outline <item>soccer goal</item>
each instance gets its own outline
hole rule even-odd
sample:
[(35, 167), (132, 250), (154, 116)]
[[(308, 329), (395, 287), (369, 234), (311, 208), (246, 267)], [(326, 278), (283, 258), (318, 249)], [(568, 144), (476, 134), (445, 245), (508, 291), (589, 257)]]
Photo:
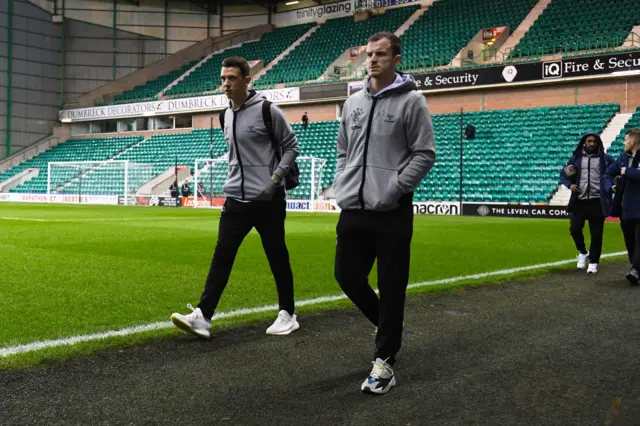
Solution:
[(225, 156), (224, 158), (208, 159), (195, 159), (195, 168), (192, 191), (194, 195), (194, 208), (221, 208), (224, 201), (223, 187), (228, 171), (228, 160)]
[[(194, 198), (194, 207), (221, 208), (225, 197), (223, 190), (228, 171), (228, 158), (219, 158), (217, 159), (199, 159), (195, 161), (195, 169), (193, 185)], [(313, 211), (318, 210), (325, 210), (318, 201), (321, 200), (324, 189), (323, 178), (323, 171), (327, 159), (316, 157), (298, 157), (296, 161), (300, 170), (300, 185), (296, 188), (287, 192), (287, 200), (301, 201), (301, 209)]]
[(90, 196), (122, 196), (124, 205), (131, 204), (130, 199), (140, 187), (155, 177), (153, 164), (132, 162), (127, 160), (109, 160), (105, 161), (48, 162), (47, 191), (50, 200), (57, 194), (72, 195), (68, 199), (78, 203), (87, 203)]

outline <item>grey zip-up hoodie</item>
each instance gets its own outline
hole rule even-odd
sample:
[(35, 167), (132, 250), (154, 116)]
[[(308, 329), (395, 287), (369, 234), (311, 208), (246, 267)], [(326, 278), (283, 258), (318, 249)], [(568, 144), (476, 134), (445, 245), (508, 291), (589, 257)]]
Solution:
[[(279, 164), (262, 117), (262, 104), (265, 98), (252, 90), (246, 102), (234, 111), (230, 106), (225, 112), (223, 133), (229, 149), (229, 166), (227, 178), (222, 191), (226, 196), (242, 200), (269, 200), (270, 198), (265, 191), (271, 185), (275, 185), (271, 178), (274, 172), (283, 178), (287, 175), (299, 152), (297, 139), (279, 107), (274, 104), (271, 105), (272, 125), (275, 137), (279, 144), (282, 156)], [(282, 186), (285, 179), (281, 179), (277, 186)]]
[[(602, 166), (600, 158), (602, 153), (604, 153), (604, 145), (600, 136), (597, 132), (590, 131), (582, 135), (577, 150), (581, 152), (582, 156), (580, 167), (580, 177), (577, 183), (579, 191), (578, 195), (578, 199), (582, 200), (597, 199), (601, 197), (601, 168)], [(586, 140), (590, 135), (596, 138), (598, 148), (596, 152), (590, 154), (586, 150), (584, 146)]]
[(580, 200), (595, 199), (600, 198), (600, 183), (601, 179), (600, 162), (600, 153), (589, 154), (584, 149), (581, 164), (581, 169), (580, 180), (578, 184), (579, 192), (578, 196)]
[(398, 73), (393, 84), (374, 95), (370, 88), (370, 76), (364, 80), (364, 89), (351, 96), (346, 102), (343, 108), (337, 144), (337, 164), (334, 186), (338, 206), (344, 210), (363, 210), (388, 211), (398, 207), (400, 197), (413, 191), (435, 163), (435, 144), (432, 123), (425, 98), (418, 91), (412, 76)]

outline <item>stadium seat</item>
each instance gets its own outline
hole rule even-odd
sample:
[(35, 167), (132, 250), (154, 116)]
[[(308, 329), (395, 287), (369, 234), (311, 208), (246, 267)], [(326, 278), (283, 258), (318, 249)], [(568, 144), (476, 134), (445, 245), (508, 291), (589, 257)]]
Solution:
[(407, 70), (446, 65), (450, 63), (460, 51), (481, 29), (502, 26), (509, 26), (511, 33), (515, 30), (537, 2), (537, 0), (491, 0), (479, 1), (457, 0), (441, 0), (433, 4), (401, 37), (403, 45), (403, 60), (400, 67)]
[(303, 24), (286, 27), (278, 28), (274, 32), (263, 35), (259, 41), (247, 42), (238, 47), (225, 50), (221, 53), (214, 55), (196, 69), (177, 84), (167, 91), (167, 95), (173, 97), (193, 96), (201, 92), (217, 91), (220, 85), (220, 70), (223, 59), (232, 56), (240, 56), (250, 61), (255, 60), (263, 60), (265, 66), (274, 60), (280, 53), (286, 49), (311, 28), (314, 24)]
[[(466, 113), (463, 120), (476, 126), (475, 139), (463, 141), (463, 201), (487, 202), (547, 202), (557, 187), (559, 170), (573, 151), (581, 135), (588, 130), (602, 131), (620, 107), (617, 103), (616, 104), (574, 105), (528, 109), (500, 110)], [(29, 167), (39, 167), (42, 174), (15, 188), (14, 192), (46, 192), (47, 181), (46, 166), (49, 161), (103, 161), (129, 148), (118, 156), (118, 160), (129, 160), (133, 165), (130, 169), (128, 191), (132, 194), (143, 184), (176, 164), (195, 166), (195, 159), (218, 158), (228, 150), (221, 129), (196, 129), (187, 133), (155, 135), (141, 142), (141, 137), (69, 140), (0, 175), (2, 181)], [(459, 114), (434, 114), (432, 118), (436, 138), (437, 160), (431, 171), (415, 190), (415, 201), (457, 201), (460, 197), (460, 168)], [(334, 179), (336, 163), (336, 145), (339, 121), (310, 122), (306, 130), (299, 122), (291, 125), (298, 138), (300, 153), (301, 185), (287, 195), (293, 199), (309, 199), (311, 195), (311, 162), (303, 157), (323, 158), (327, 161), (323, 168), (315, 167), (315, 188), (322, 190), (329, 188)], [(80, 173), (70, 170), (57, 172), (53, 183), (71, 193), (122, 194), (125, 179), (121, 171), (104, 167)], [(212, 168), (200, 163), (198, 173), (206, 193), (221, 195), (227, 172), (227, 162), (221, 161)], [(620, 151), (624, 131), (608, 151), (615, 154)], [(626, 127), (640, 127), (640, 108)]]
[(640, 17), (637, 0), (553, 0), (525, 35), (510, 55), (511, 58), (517, 58), (562, 53), (568, 53), (596, 49), (612, 49), (622, 45), (634, 26), (640, 24)]
[(324, 74), (331, 63), (350, 47), (365, 45), (369, 37), (373, 34), (380, 31), (395, 31), (417, 10), (419, 6), (410, 6), (401, 8), (388, 10), (384, 14), (376, 15), (365, 21), (354, 22), (353, 16), (328, 20), (316, 31), (292, 51), (256, 82), (257, 86), (308, 81), (317, 79)]
[[(73, 139), (52, 148), (0, 174), (0, 182), (5, 180), (29, 168), (36, 168), (40, 170), (39, 175), (11, 190), (11, 192), (34, 193), (47, 193), (48, 163), (56, 162), (104, 161), (129, 148), (142, 140), (143, 136), (131, 136), (129, 137), (116, 137), (88, 139)], [(60, 186), (83, 172), (73, 169), (66, 170), (57, 172), (51, 183), (52, 188)]]
[(177, 70), (171, 72), (156, 79), (148, 81), (145, 84), (137, 86), (134, 89), (128, 90), (120, 94), (113, 96), (111, 100), (106, 104), (117, 104), (135, 102), (142, 102), (156, 100), (157, 98), (157, 94), (200, 61), (205, 58), (204, 57), (193, 61)]
[(612, 143), (607, 152), (617, 158), (620, 153), (624, 150), (624, 140), (626, 132), (634, 128), (640, 128), (640, 107), (636, 109), (636, 110), (630, 119), (620, 133)]

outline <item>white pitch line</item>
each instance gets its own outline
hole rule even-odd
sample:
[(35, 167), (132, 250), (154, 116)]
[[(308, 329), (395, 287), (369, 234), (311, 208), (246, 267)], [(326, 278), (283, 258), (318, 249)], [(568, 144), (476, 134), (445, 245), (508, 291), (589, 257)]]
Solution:
[(206, 216), (196, 216), (176, 217), (166, 216), (164, 217), (161, 216), (157, 217), (148, 217), (126, 218), (79, 218), (57, 219), (22, 218), (20, 217), (0, 217), (0, 220), (26, 221), (33, 222), (82, 222), (115, 221), (144, 221), (151, 220), (155, 221), (159, 220), (170, 219), (180, 220), (185, 219), (202, 219)]
[[(0, 357), (7, 357), (13, 355), (80, 343), (114, 337), (131, 335), (154, 330), (169, 328), (174, 325), (169, 321), (125, 328), (100, 333), (81, 335), (61, 339), (47, 340), (21, 345), (0, 348)], [(576, 262), (575, 258), (560, 261), (494, 271), (410, 284), (409, 289), (452, 283), (470, 280), (476, 280), (489, 277), (508, 275), (521, 272), (560, 266)], [(279, 310), (279, 305), (268, 305), (254, 308), (248, 308), (215, 314), (212, 320), (236, 317), (244, 315)], [(324, 303), (346, 299), (345, 294), (321, 297), (296, 302), (297, 307), (314, 305)], [(601, 255), (601, 258), (608, 258), (626, 255), (627, 253), (623, 251)]]

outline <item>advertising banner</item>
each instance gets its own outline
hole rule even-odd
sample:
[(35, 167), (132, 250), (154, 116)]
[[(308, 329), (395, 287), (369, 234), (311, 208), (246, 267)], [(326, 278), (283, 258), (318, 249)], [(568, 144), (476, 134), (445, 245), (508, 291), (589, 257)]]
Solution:
[(305, 8), (301, 8), (289, 11), (276, 13), (274, 16), (275, 26), (288, 25), (292, 23), (299, 24), (309, 22), (315, 22), (327, 19), (331, 19), (339, 17), (349, 16), (353, 14), (355, 10), (355, 0), (345, 0), (332, 3), (323, 4)]
[[(417, 83), (418, 89), (427, 91), (488, 86), (502, 84), (559, 80), (569, 80), (574, 78), (611, 75), (622, 75), (634, 73), (640, 74), (640, 52), (614, 54), (540, 62), (509, 65), (500, 65), (482, 68), (471, 68), (462, 70), (412, 74)], [(348, 96), (362, 89), (362, 82), (351, 82), (348, 87)]]
[[(198, 201), (197, 208), (209, 207), (218, 208), (222, 208), (225, 201), (225, 197), (198, 197)], [(194, 208), (195, 204), (195, 200), (194, 197), (181, 197), (181, 203), (182, 207), (190, 208)]]
[(460, 215), (460, 204), (456, 202), (439, 202), (435, 201), (433, 202), (414, 202), (413, 205), (414, 214), (419, 215)]
[(536, 205), (501, 204), (487, 203), (463, 203), (462, 210), (462, 215), (477, 216), (512, 217), (529, 218), (568, 219), (570, 215), (564, 206)]
[[(180, 197), (146, 196), (129, 196), (127, 200), (127, 205), (149, 206), (172, 207), (181, 207)], [(120, 196), (118, 199), (118, 204), (124, 205), (124, 196)]]
[(408, 4), (416, 1), (418, 0), (372, 0), (372, 8), (376, 9), (379, 8)]
[(286, 207), (287, 211), (305, 211), (309, 212), (313, 211), (318, 212), (329, 212), (338, 213), (341, 209), (337, 205), (335, 199), (323, 200), (315, 200), (312, 205), (311, 200), (294, 200), (296, 199), (289, 200), (288, 198)]
[[(66, 110), (59, 111), (59, 119), (77, 122), (140, 116), (148, 116), (205, 111), (225, 108), (230, 103), (226, 95), (220, 94), (187, 98), (158, 100), (157, 101), (125, 104)], [(273, 103), (280, 103), (300, 101), (300, 88), (286, 88), (257, 91)]]
[(5, 201), (3, 202), (50, 203), (76, 204), (80, 203), (89, 204), (118, 205), (118, 196), (114, 195), (91, 195), (89, 194), (80, 196), (76, 194), (53, 194), (49, 195), (41, 193), (4, 193), (0, 195), (0, 202)]
[[(460, 204), (455, 202), (435, 202), (419, 202), (413, 203), (414, 214), (421, 215), (460, 215)], [(311, 208), (311, 202), (308, 200), (287, 200), (287, 211), (305, 211), (328, 212), (339, 212), (342, 210), (338, 207), (335, 199), (330, 199), (328, 200), (320, 200), (314, 201), (313, 210)]]
[(524, 82), (544, 81), (620, 73), (636, 71), (640, 71), (640, 52), (634, 52), (615, 55), (610, 55), (568, 59), (544, 62), (530, 63), (446, 72), (413, 75), (417, 82), (420, 90), (444, 89)]

